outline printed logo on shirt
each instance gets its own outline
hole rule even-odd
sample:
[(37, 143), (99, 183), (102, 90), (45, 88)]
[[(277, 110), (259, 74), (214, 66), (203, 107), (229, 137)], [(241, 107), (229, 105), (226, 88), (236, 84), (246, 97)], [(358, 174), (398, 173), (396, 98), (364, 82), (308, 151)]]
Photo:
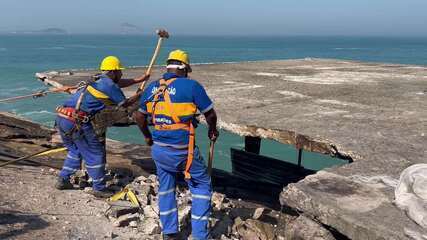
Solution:
[[(172, 87), (168, 87), (167, 91), (168, 91), (170, 95), (176, 95), (176, 88)], [(156, 91), (157, 93), (158, 87), (153, 87), (152, 91), (151, 92), (153, 95)]]
[(170, 119), (164, 118), (155, 118), (156, 123), (161, 123), (172, 124), (172, 121)]

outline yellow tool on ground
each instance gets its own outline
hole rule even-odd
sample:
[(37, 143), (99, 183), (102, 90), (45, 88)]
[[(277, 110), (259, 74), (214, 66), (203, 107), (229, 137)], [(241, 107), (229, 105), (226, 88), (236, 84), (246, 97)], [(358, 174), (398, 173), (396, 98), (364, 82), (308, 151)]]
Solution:
[(62, 152), (67, 150), (67, 148), (63, 147), (59, 148), (49, 150), (45, 150), (38, 152), (34, 154), (29, 155), (16, 159), (0, 164), (0, 168), (1, 167), (14, 163), (24, 160), (34, 157), (44, 156), (47, 155)]
[(135, 194), (127, 185), (123, 190), (115, 194), (106, 201), (114, 202), (120, 200), (126, 200), (130, 201), (133, 205), (137, 207), (141, 207), (141, 206)]

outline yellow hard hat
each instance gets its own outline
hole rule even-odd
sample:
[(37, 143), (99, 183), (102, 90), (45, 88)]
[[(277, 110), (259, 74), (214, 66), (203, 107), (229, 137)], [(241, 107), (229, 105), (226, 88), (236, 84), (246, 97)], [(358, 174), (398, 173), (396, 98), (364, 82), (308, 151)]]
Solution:
[(178, 50), (171, 51), (168, 58), (168, 62), (170, 60), (176, 60), (181, 62), (187, 65), (191, 64), (190, 63), (190, 60), (188, 54), (184, 51), (178, 49)]
[(167, 60), (167, 61), (174, 60), (179, 61), (185, 64), (188, 72), (192, 72), (192, 69), (190, 65), (190, 60), (188, 54), (184, 51), (178, 49), (178, 50), (171, 51)]
[(104, 58), (101, 64), (100, 69), (102, 71), (106, 71), (121, 70), (125, 69), (121, 64), (120, 59), (114, 56), (109, 56), (105, 58)]

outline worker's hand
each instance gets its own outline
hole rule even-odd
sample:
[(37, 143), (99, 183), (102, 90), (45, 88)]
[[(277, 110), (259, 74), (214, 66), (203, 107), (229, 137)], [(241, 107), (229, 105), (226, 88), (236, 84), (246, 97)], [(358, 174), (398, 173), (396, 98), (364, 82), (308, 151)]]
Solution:
[(211, 141), (215, 142), (219, 136), (219, 132), (216, 128), (214, 129), (209, 129), (208, 132), (208, 137)]
[(137, 82), (143, 82), (149, 80), (150, 76), (150, 74), (145, 74), (137, 78), (136, 79)]
[(69, 86), (62, 86), (64, 87), (55, 88), (51, 88), (50, 91), (57, 92), (66, 92), (70, 94), (72, 93), (70, 92), (76, 88)]
[(153, 145), (153, 141), (152, 138), (145, 138), (145, 141), (148, 146), (152, 146)]

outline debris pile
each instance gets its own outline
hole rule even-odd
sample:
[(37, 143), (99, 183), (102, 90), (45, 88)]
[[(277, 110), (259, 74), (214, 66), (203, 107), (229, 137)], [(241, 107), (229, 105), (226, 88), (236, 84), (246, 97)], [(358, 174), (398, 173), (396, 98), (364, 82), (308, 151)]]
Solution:
[[(212, 198), (212, 214), (209, 220), (209, 224), (210, 234), (212, 239), (252, 239), (257, 240), (280, 239), (278, 228), (279, 220), (279, 213), (266, 208), (248, 208), (247, 204), (240, 200), (233, 200), (229, 199), (223, 194), (214, 192)], [(147, 239), (151, 238), (159, 240), (161, 232), (161, 226), (159, 218), (158, 199), (158, 183), (156, 175), (151, 175), (147, 177), (142, 176), (138, 177), (128, 184), (127, 188), (134, 193), (139, 203), (139, 207), (129, 201), (122, 200), (109, 202), (110, 206), (106, 213), (107, 217), (114, 227), (134, 228), (140, 238)], [(178, 186), (176, 192), (178, 211), (178, 216), (181, 236), (184, 240), (191, 235), (191, 194), (188, 188), (182, 186)]]

